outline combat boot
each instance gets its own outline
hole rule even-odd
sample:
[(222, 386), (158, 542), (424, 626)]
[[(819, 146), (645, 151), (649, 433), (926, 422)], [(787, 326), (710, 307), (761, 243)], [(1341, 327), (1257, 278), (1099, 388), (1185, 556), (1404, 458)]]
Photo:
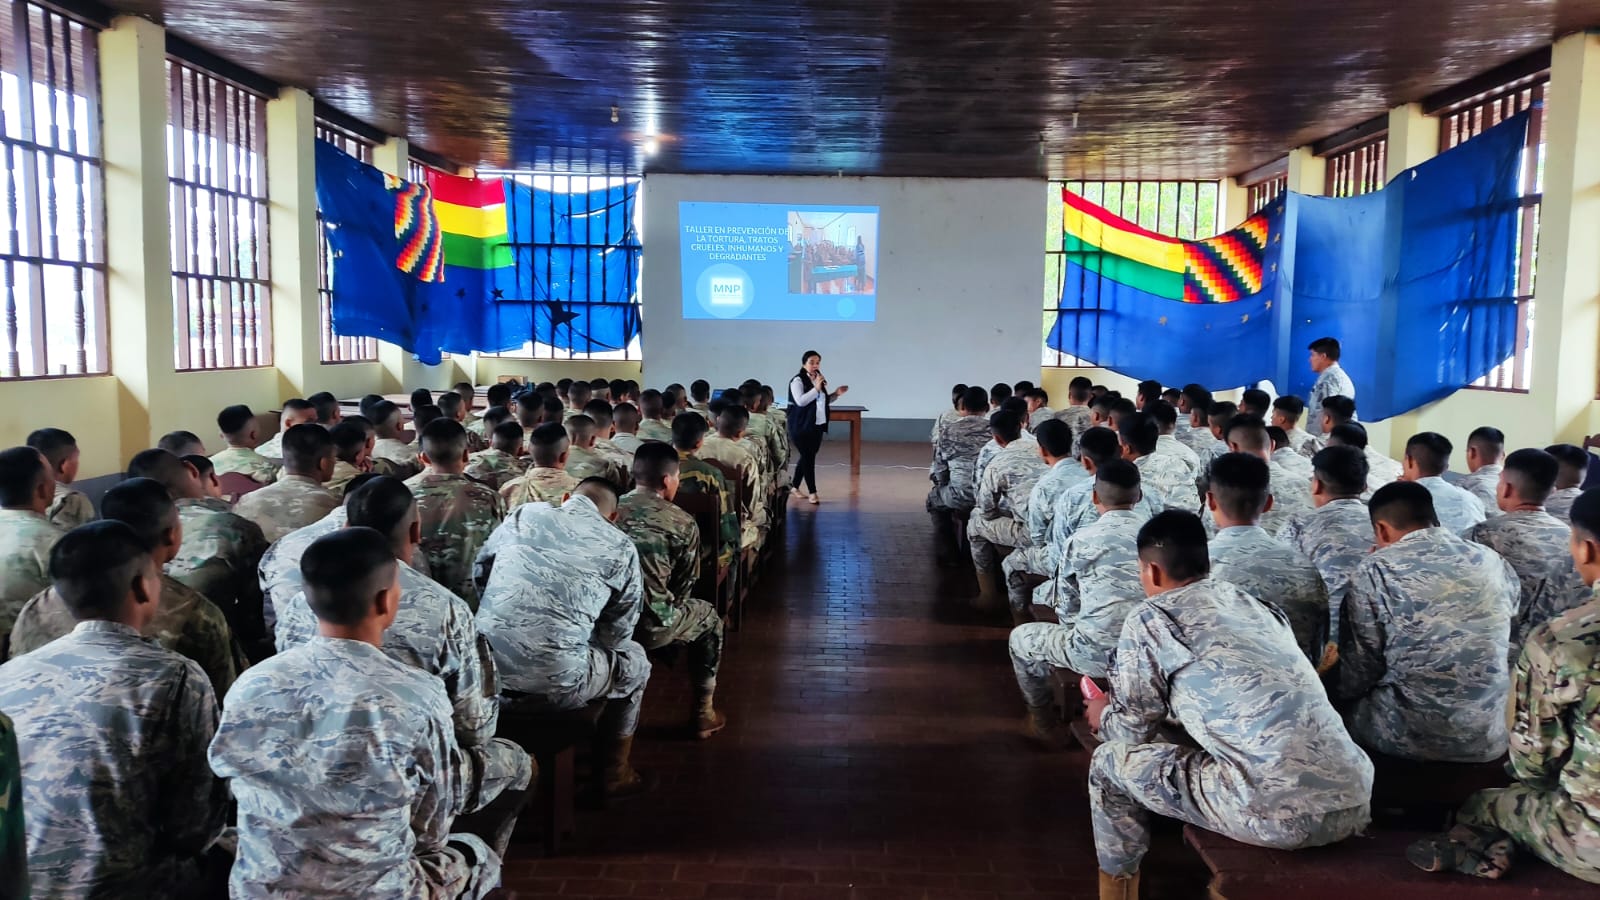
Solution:
[(620, 799), (648, 792), (653, 786), (649, 780), (630, 765), (630, 759), (633, 735), (614, 739), (603, 750), (602, 790), (606, 799)]
[(1003, 599), (997, 581), (995, 571), (991, 569), (980, 569), (975, 572), (979, 588), (979, 594), (973, 602), (974, 609), (982, 613), (992, 613), (997, 611), (1001, 605), (1009, 602)]
[(1138, 900), (1139, 886), (1139, 872), (1126, 876), (1113, 876), (1103, 871), (1099, 871), (1099, 900)]
[(699, 740), (705, 740), (724, 728), (727, 723), (726, 717), (714, 709), (713, 702), (713, 692), (706, 691), (697, 696), (695, 710), (691, 723), (691, 729)]
[(1053, 705), (1048, 704), (1041, 706), (1029, 706), (1024, 728), (1026, 736), (1052, 750), (1064, 750), (1071, 746), (1073, 742), (1058, 717)]

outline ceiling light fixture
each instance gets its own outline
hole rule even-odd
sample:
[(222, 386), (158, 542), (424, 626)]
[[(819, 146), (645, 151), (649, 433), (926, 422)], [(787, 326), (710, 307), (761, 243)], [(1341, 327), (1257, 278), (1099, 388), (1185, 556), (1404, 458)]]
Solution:
[(644, 153), (648, 156), (653, 156), (659, 151), (660, 147), (659, 140), (655, 137), (651, 136), (646, 138), (642, 148)]
[(612, 105), (610, 109), (610, 121), (614, 124), (618, 123), (620, 119), (620, 108), (616, 105)]

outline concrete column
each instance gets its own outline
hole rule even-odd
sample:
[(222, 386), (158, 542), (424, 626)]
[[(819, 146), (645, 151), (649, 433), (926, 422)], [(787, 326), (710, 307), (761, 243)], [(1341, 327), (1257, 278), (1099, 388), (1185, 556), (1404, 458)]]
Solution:
[(1219, 199), (1222, 205), (1222, 227), (1225, 232), (1239, 226), (1248, 218), (1250, 211), (1248, 207), (1248, 189), (1239, 182), (1237, 178), (1231, 177), (1222, 180)]
[(120, 17), (98, 35), (105, 194), (108, 316), (111, 363), (117, 379), (118, 459), (124, 461), (151, 443), (152, 407), (178, 400), (164, 397), (160, 385), (175, 373), (174, 312), (172, 296), (166, 149), (167, 105), (165, 29), (142, 18)]
[(1559, 439), (1577, 443), (1592, 429), (1600, 359), (1600, 218), (1600, 104), (1600, 35), (1577, 33), (1554, 44), (1548, 96), (1552, 99), (1545, 112), (1546, 154), (1539, 240), (1539, 262), (1535, 292), (1537, 323), (1533, 334), (1531, 395), (1541, 415), (1549, 418)]
[(280, 373), (280, 392), (285, 396), (303, 396), (320, 388), (312, 386), (320, 358), (317, 260), (318, 255), (315, 184), (315, 131), (314, 102), (309, 94), (299, 89), (283, 88), (276, 99), (267, 102), (267, 161), (270, 243), (270, 266), (275, 365)]
[(1326, 160), (1316, 155), (1308, 145), (1292, 149), (1288, 156), (1287, 190), (1314, 196), (1322, 196), (1326, 189)]

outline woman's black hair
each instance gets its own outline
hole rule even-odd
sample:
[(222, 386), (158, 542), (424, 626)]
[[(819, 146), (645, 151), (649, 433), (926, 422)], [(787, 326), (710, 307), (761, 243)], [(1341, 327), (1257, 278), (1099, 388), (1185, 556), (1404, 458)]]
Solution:
[(818, 351), (812, 350), (807, 350), (802, 355), (802, 367), (811, 356), (816, 356), (820, 359), (821, 355)]

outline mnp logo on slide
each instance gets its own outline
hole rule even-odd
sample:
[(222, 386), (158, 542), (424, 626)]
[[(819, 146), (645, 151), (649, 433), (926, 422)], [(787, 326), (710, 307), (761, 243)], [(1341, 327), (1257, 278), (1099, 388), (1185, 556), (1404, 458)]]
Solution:
[(696, 282), (696, 297), (701, 308), (711, 315), (723, 318), (735, 318), (748, 310), (754, 301), (754, 284), (749, 275), (740, 267), (720, 262), (702, 271)]

